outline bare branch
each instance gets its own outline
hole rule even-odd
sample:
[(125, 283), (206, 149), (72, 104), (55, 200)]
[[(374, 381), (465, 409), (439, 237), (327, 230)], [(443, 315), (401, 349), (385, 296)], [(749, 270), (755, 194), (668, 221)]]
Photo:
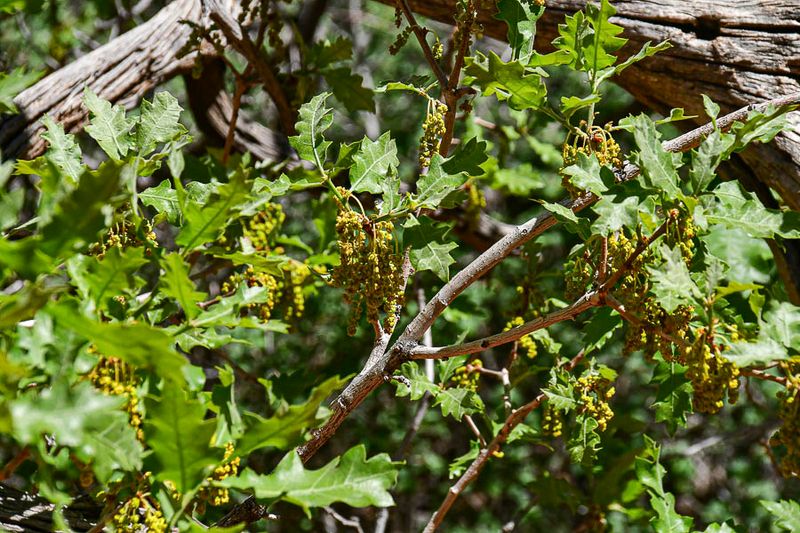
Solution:
[[(450, 489), (446, 497), (438, 509), (433, 515), (423, 531), (427, 533), (432, 533), (439, 527), (455, 501), (471, 482), (475, 480), (491, 457), (495, 454), (506, 441), (512, 430), (522, 422), (535, 409), (546, 399), (545, 393), (540, 393), (532, 401), (513, 411), (511, 415), (507, 418), (503, 426), (487, 447), (483, 449), (460, 478)], [(584, 352), (582, 351), (562, 367), (568, 372), (574, 369), (584, 356)]]
[(209, 11), (209, 16), (220, 28), (229, 44), (245, 57), (251, 67), (255, 70), (263, 85), (276, 107), (282, 130), (288, 135), (293, 135), (295, 131), (295, 114), (276, 74), (248, 36), (242, 29), (229, 11), (220, 5), (218, 0), (202, 0)]
[(426, 39), (426, 35), (427, 31), (418, 24), (414, 15), (408, 4), (407, 0), (397, 0), (397, 6), (402, 10), (404, 15), (416, 37), (423, 51), (425, 57), (441, 86), (443, 91), (449, 88), (447, 77), (441, 67), (436, 60), (430, 47)]
[(432, 347), (418, 346), (410, 351), (410, 358), (414, 360), (423, 359), (444, 359), (460, 355), (477, 353), (496, 346), (517, 341), (521, 338), (537, 330), (546, 328), (556, 323), (571, 319), (584, 311), (601, 304), (601, 294), (596, 291), (590, 291), (569, 306), (506, 331), (481, 339), (461, 344), (442, 347)]

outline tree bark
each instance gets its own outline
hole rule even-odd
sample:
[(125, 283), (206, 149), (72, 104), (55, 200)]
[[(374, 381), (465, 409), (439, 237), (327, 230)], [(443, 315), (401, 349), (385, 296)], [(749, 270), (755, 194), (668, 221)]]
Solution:
[(21, 112), (0, 123), (0, 147), (4, 158), (34, 158), (44, 151), (46, 144), (39, 134), (43, 129), (40, 118), (49, 114), (68, 131), (79, 131), (86, 121), (88, 112), (81, 101), (86, 86), (104, 99), (133, 108), (148, 91), (179, 74), (190, 70), (194, 61), (194, 53), (179, 59), (178, 53), (190, 36), (192, 29), (181, 20), (200, 21), (201, 7), (199, 0), (176, 0), (158, 12), (153, 18), (49, 75), (17, 96), (14, 101)]
[[(56, 506), (42, 497), (25, 493), (0, 482), (0, 530), (15, 533), (33, 533), (37, 532), (49, 533), (55, 530), (52, 515)], [(68, 507), (63, 512), (64, 517), (72, 530), (78, 532), (87, 532), (99, 521), (100, 509), (92, 500), (78, 498)]]

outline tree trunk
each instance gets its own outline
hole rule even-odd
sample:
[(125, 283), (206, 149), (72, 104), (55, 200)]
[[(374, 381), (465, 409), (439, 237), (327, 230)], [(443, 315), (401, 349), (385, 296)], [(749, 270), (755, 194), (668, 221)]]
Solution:
[[(0, 531), (27, 533), (39, 532), (44, 533), (49, 533), (55, 530), (52, 515), (56, 506), (42, 497), (25, 493), (0, 482)], [(100, 510), (96, 504), (89, 499), (77, 499), (63, 511), (64, 518), (72, 530), (78, 532), (87, 532), (99, 521)]]
[(83, 127), (88, 113), (82, 102), (84, 87), (88, 87), (102, 98), (129, 107), (134, 107), (146, 92), (192, 67), (194, 60), (194, 53), (179, 59), (178, 53), (190, 36), (191, 28), (180, 20), (200, 21), (201, 7), (199, 0), (176, 0), (157, 13), (153, 18), (46, 77), (17, 96), (14, 101), (21, 112), (0, 123), (0, 147), (4, 158), (34, 158), (45, 150), (46, 144), (39, 134), (43, 129), (40, 118), (49, 114), (68, 131), (78, 131)]

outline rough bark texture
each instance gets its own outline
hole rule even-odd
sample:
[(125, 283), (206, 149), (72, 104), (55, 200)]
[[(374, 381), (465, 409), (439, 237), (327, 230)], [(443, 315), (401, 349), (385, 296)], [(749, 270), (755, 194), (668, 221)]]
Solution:
[(132, 108), (150, 90), (192, 67), (194, 55), (178, 59), (177, 54), (189, 37), (192, 29), (180, 20), (200, 21), (201, 9), (200, 0), (177, 0), (161, 10), (150, 20), (49, 75), (20, 94), (14, 101), (21, 113), (0, 123), (0, 147), (4, 157), (34, 158), (44, 150), (45, 143), (38, 134), (42, 131), (41, 119), (45, 114), (62, 123), (67, 131), (76, 131), (81, 129), (86, 119), (87, 112), (82, 103), (83, 88), (88, 86), (100, 97)]
[[(56, 506), (43, 498), (22, 492), (0, 482), (0, 530), (15, 533), (31, 533), (36, 532), (49, 533), (54, 531), (52, 514)], [(78, 532), (85, 532), (90, 530), (99, 518), (99, 508), (92, 501), (79, 499), (63, 511), (64, 517), (72, 530)]]
[[(723, 114), (745, 105), (800, 91), (800, 11), (797, 0), (770, 0), (731, 2), (727, 0), (628, 0), (617, 0), (614, 4), (619, 13), (612, 21), (624, 27), (624, 36), (630, 40), (622, 55), (635, 53), (646, 41), (659, 42), (668, 39), (674, 47), (626, 70), (616, 81), (642, 103), (659, 112), (668, 112), (671, 108), (682, 107), (690, 114), (699, 115), (696, 124), (705, 122), (701, 94), (706, 94), (721, 105)], [(769, 145), (749, 147), (741, 156), (743, 172), (774, 188), (791, 208), (800, 210), (800, 114), (789, 115), (796, 131), (783, 134)], [(547, 50), (565, 16), (585, 7), (585, 0), (547, 0), (547, 10), (537, 26), (537, 49)], [(409, 0), (413, 11), (440, 21), (452, 23), (456, 0)], [(485, 2), (478, 18), (489, 37), (505, 40), (507, 28), (504, 22), (494, 19), (494, 2)], [(394, 0), (380, 0), (394, 6)]]
[[(207, 145), (223, 147), (229, 127), (233, 109), (232, 99), (225, 89), (224, 82), (224, 65), (220, 60), (211, 59), (204, 62), (201, 76), (196, 79), (188, 74), (184, 76), (190, 108), (199, 128), (203, 132)], [(261, 161), (280, 161), (294, 154), (285, 135), (274, 131), (250, 119), (244, 112), (240, 110), (234, 133), (234, 146), (241, 152), (247, 151)]]

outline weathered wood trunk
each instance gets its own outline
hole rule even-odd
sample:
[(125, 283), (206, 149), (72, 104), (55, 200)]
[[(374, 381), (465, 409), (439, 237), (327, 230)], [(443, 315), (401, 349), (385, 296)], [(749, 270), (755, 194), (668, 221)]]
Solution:
[[(53, 517), (54, 505), (42, 497), (24, 493), (0, 482), (0, 531), (7, 531), (13, 533), (32, 533), (36, 532), (47, 533), (54, 531)], [(63, 515), (72, 530), (78, 532), (89, 531), (99, 519), (100, 513), (99, 507), (90, 500), (78, 500), (63, 511)]]
[(201, 16), (200, 0), (177, 0), (164, 8), (148, 21), (46, 77), (20, 94), (14, 101), (21, 113), (0, 123), (0, 148), (4, 157), (32, 158), (42, 153), (46, 146), (39, 134), (42, 130), (40, 119), (46, 114), (63, 124), (67, 131), (77, 131), (85, 124), (87, 111), (82, 102), (84, 87), (88, 87), (104, 99), (130, 107), (134, 107), (146, 92), (192, 67), (195, 55), (179, 58), (178, 53), (190, 36), (191, 28), (181, 20), (199, 21)]

